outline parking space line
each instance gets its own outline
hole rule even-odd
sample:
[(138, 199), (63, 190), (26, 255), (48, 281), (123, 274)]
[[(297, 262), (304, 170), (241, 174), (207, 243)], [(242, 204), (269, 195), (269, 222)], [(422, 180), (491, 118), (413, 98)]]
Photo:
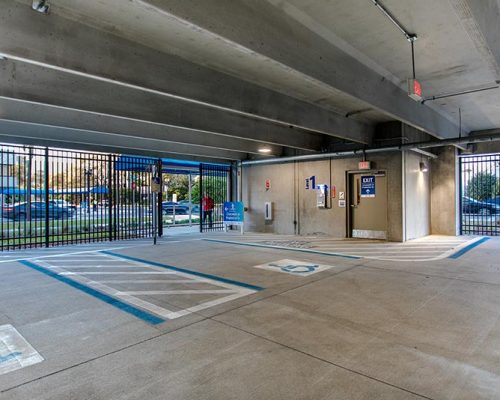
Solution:
[[(157, 324), (195, 312), (205, 309), (254, 293), (262, 288), (224, 278), (176, 267), (134, 258), (129, 259), (111, 254), (104, 254), (97, 250), (88, 259), (82, 259), (82, 262), (96, 263), (96, 265), (80, 264), (72, 265), (63, 257), (58, 257), (55, 261), (61, 265), (54, 265), (52, 259), (36, 259), (32, 261), (25, 260), (19, 261), (24, 265), (43, 273), (116, 307), (152, 324)], [(154, 304), (154, 299), (147, 301), (135, 296), (158, 296), (161, 295), (187, 295), (191, 296), (202, 295), (213, 295), (222, 296), (213, 300), (182, 309), (176, 310), (177, 306), (172, 305), (173, 310)], [(134, 290), (134, 283), (165, 284), (183, 284), (202, 283), (214, 286), (215, 288), (185, 289), (145, 290)], [(89, 271), (88, 268), (142, 268), (142, 271)], [(93, 280), (93, 277), (131, 275), (131, 279), (110, 279), (103, 281)], [(120, 265), (100, 265), (104, 258), (120, 261)], [(128, 290), (113, 288), (112, 284), (129, 284)], [(153, 276), (157, 275), (160, 279), (143, 279), (133, 280), (137, 276)], [(182, 279), (162, 279), (162, 275), (176, 276)]]
[(114, 294), (118, 296), (127, 295), (155, 295), (186, 294), (222, 294), (235, 293), (235, 290), (227, 290), (222, 289), (218, 290), (214, 289), (214, 290), (160, 290), (138, 291), (117, 292)]
[(112, 252), (108, 251), (99, 251), (102, 253), (124, 259), (139, 262), (144, 264), (164, 268), (176, 272), (184, 274), (187, 276), (195, 276), (199, 278), (203, 278), (208, 279), (219, 282), (237, 286), (256, 291), (260, 291), (264, 289), (264, 288), (258, 286), (245, 283), (226, 278), (221, 277), (201, 272), (173, 266), (153, 261), (141, 259), (139, 258)]
[(27, 260), (21, 260), (20, 263), (30, 268), (42, 273), (81, 291), (117, 308), (149, 323), (155, 325), (165, 322), (165, 320), (142, 309), (137, 308), (130, 304), (126, 303), (107, 294), (62, 275)]

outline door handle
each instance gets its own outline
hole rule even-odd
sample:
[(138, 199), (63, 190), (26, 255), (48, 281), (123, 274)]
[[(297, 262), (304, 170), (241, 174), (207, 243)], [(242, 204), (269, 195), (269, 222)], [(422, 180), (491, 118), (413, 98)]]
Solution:
[(355, 205), (351, 204), (350, 207), (355, 208), (359, 207), (357, 206), (359, 205)]

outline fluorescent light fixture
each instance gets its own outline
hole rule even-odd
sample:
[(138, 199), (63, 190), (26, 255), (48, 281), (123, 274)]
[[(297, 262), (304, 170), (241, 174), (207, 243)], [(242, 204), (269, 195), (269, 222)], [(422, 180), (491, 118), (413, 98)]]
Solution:
[(267, 154), (272, 152), (271, 148), (267, 147), (263, 147), (258, 149), (259, 152), (262, 153)]
[(428, 167), (424, 162), (420, 162), (419, 165), (420, 171), (423, 172), (428, 172)]

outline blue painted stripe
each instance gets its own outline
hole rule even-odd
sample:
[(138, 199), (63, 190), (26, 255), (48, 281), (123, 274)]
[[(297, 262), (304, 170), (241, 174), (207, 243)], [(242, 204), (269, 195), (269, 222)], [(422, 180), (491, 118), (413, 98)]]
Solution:
[(200, 272), (178, 267), (173, 266), (139, 258), (104, 250), (99, 252), (109, 255), (125, 259), (167, 269), (170, 270), (213, 280), (257, 291), (265, 290), (263, 289), (265, 288), (257, 286), (213, 275)]
[(364, 257), (358, 256), (339, 253), (334, 253), (308, 249), (291, 248), (283, 246), (268, 245), (244, 242), (229, 241), (214, 239), (201, 239), (203, 240), (213, 242), (228, 244), (233, 244), (243, 246), (255, 247), (276, 249), (283, 250), (299, 252), (316, 254), (330, 256), (345, 258), (350, 259), (360, 259)]
[(472, 243), (465, 247), (448, 257), (448, 258), (453, 259), (457, 259), (474, 248), (480, 245), (490, 239), (489, 237), (484, 237)]
[(148, 323), (155, 325), (165, 322), (167, 320), (158, 317), (155, 315), (121, 301), (111, 296), (96, 290), (83, 284), (73, 280), (65, 276), (54, 272), (27, 260), (21, 260), (20, 263), (26, 266), (53, 278), (83, 292), (88, 294), (100, 300), (132, 315)]

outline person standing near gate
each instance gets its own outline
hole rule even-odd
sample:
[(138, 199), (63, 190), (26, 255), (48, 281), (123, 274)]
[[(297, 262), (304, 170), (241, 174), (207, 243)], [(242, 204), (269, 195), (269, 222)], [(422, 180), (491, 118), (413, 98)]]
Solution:
[(209, 224), (209, 228), (212, 228), (213, 220), (212, 213), (213, 215), (214, 204), (214, 200), (206, 193), (208, 192), (204, 192), (204, 195), (202, 199), (202, 200), (203, 221), (204, 225), (208, 216)]

